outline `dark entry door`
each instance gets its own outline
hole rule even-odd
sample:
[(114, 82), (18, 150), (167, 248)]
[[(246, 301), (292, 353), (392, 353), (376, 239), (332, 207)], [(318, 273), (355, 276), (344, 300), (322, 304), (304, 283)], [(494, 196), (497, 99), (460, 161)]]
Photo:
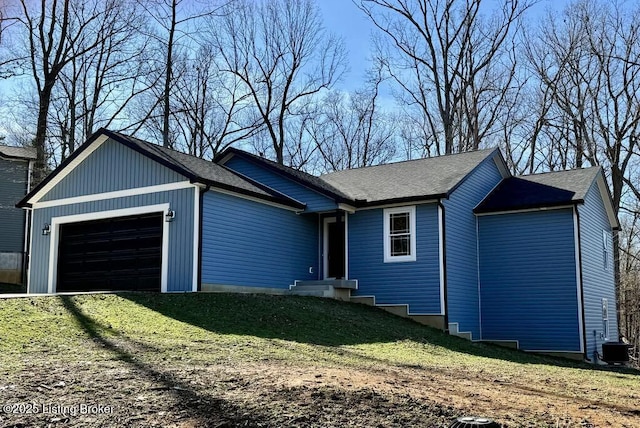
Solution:
[(340, 222), (331, 222), (327, 224), (328, 229), (327, 256), (328, 263), (327, 272), (329, 278), (343, 279), (344, 275), (345, 248), (344, 241), (344, 223)]
[(163, 220), (161, 212), (136, 216), (122, 217), (60, 225), (56, 291), (121, 291), (125, 290), (146, 291), (161, 291), (162, 239), (162, 230)]

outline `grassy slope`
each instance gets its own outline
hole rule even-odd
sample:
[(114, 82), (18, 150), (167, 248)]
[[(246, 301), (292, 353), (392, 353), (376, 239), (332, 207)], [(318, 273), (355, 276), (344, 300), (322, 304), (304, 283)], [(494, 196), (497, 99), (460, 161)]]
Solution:
[(197, 367), (217, 364), (230, 365), (254, 364), (262, 361), (279, 362), (294, 367), (349, 368), (377, 373), (393, 370), (411, 369), (441, 373), (460, 374), (461, 389), (465, 376), (492, 379), (496, 382), (528, 385), (538, 393), (578, 399), (586, 394), (595, 403), (633, 408), (635, 395), (625, 396), (629, 391), (640, 391), (640, 377), (636, 373), (595, 369), (586, 365), (532, 355), (465, 341), (364, 306), (312, 298), (221, 294), (183, 294), (177, 295), (123, 294), (119, 295), (91, 295), (0, 300), (0, 366), (6, 375), (16, 375), (35, 362), (54, 365), (117, 360), (152, 366), (169, 362)]

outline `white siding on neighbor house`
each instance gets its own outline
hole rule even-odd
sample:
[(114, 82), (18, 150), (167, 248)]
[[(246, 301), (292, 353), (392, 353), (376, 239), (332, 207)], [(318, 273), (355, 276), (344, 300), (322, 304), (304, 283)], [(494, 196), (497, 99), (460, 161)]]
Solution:
[[(595, 181), (587, 193), (584, 204), (578, 207), (580, 219), (580, 238), (582, 261), (582, 272), (584, 303), (585, 329), (587, 344), (587, 358), (593, 359), (595, 351), (602, 353), (601, 345), (605, 340), (602, 336), (603, 332), (602, 315), (602, 299), (607, 298), (609, 306), (609, 341), (618, 341), (618, 329), (616, 313), (616, 302), (613, 257), (612, 231), (598, 187)], [(603, 231), (608, 235), (607, 255), (604, 254)], [(605, 266), (605, 257), (609, 262)]]

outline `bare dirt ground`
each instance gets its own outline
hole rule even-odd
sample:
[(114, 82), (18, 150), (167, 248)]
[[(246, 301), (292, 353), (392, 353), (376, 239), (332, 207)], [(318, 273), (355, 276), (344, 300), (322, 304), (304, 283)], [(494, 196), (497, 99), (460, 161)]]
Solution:
[[(432, 371), (408, 367), (365, 371), (360, 369), (300, 366), (269, 361), (247, 363), (239, 367), (224, 365), (201, 365), (175, 361), (149, 365), (133, 361), (113, 360), (100, 364), (85, 362), (38, 365), (31, 363), (19, 374), (4, 373), (0, 385), (0, 403), (32, 405), (30, 414), (27, 408), (4, 408), (0, 415), (0, 427), (60, 426), (87, 427), (139, 426), (176, 427), (344, 427), (447, 427), (455, 417), (469, 414), (489, 416), (509, 427), (640, 427), (640, 406), (633, 406), (634, 399), (640, 404), (640, 391), (628, 391), (629, 399), (619, 406), (603, 406), (590, 399), (588, 390), (580, 397), (558, 394), (551, 396), (538, 385), (528, 385), (526, 380), (496, 379), (444, 370)], [(561, 381), (549, 379), (549, 388), (562, 388)]]

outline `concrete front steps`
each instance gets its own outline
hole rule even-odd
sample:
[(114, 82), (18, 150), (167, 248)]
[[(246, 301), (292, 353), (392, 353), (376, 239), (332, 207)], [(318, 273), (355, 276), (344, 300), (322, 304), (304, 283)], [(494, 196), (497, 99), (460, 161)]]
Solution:
[(318, 280), (316, 281), (295, 281), (294, 285), (290, 285), (290, 294), (306, 296), (310, 296), (330, 298), (346, 301), (350, 300), (351, 289), (357, 289), (357, 281), (353, 280)]
[(349, 300), (352, 302), (364, 304), (382, 309), (397, 316), (398, 316), (410, 319), (421, 324), (436, 328), (441, 330), (445, 330), (444, 320), (444, 316), (438, 315), (415, 315), (409, 314), (407, 304), (390, 305), (384, 304), (375, 304), (375, 297), (363, 296), (364, 297), (355, 296), (351, 296)]

